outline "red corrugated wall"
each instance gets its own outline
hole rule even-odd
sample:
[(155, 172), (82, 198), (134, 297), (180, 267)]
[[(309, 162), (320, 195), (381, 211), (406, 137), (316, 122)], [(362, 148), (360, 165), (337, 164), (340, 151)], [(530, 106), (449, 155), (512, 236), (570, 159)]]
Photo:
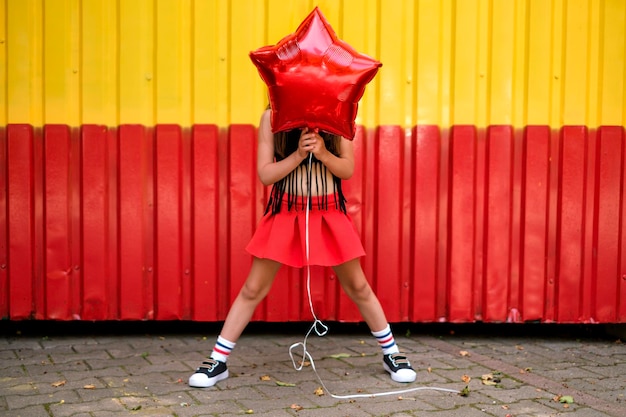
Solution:
[[(521, 131), (505, 125), (478, 129), (473, 126), (453, 126), (449, 131), (427, 125), (407, 129), (386, 125), (373, 130), (359, 129), (355, 142), (357, 174), (345, 184), (351, 214), (359, 230), (368, 254), (362, 262), (391, 322), (539, 321), (567, 323), (626, 322), (626, 208), (624, 196), (626, 149), (623, 126), (605, 126), (594, 130), (572, 125), (554, 131), (546, 126), (528, 126)], [(63, 125), (47, 125), (38, 130), (29, 125), (10, 124), (0, 130), (0, 222), (0, 316), (10, 319), (223, 321), (229, 305), (246, 277), (251, 257), (243, 250), (263, 212), (267, 191), (256, 178), (256, 128), (250, 125), (234, 125), (222, 130), (213, 125), (196, 125), (190, 130), (175, 125), (107, 127), (87, 124), (76, 130)], [(310, 320), (303, 271), (283, 267), (267, 300), (257, 310), (252, 320), (275, 321)], [(331, 269), (313, 267), (312, 295), (316, 312), (322, 320), (361, 321), (358, 311), (340, 290)]]

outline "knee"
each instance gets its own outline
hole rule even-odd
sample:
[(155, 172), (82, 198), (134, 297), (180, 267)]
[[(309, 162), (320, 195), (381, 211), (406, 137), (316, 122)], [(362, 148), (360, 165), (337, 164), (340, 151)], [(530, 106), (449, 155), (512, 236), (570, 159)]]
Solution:
[(248, 301), (254, 301), (258, 302), (262, 300), (267, 294), (269, 290), (269, 287), (263, 285), (255, 284), (248, 282), (246, 282), (241, 289), (240, 293), (240, 297)]
[(366, 300), (370, 298), (372, 294), (371, 288), (367, 280), (364, 279), (360, 280), (355, 280), (347, 282), (343, 287), (348, 296), (353, 300), (357, 302)]

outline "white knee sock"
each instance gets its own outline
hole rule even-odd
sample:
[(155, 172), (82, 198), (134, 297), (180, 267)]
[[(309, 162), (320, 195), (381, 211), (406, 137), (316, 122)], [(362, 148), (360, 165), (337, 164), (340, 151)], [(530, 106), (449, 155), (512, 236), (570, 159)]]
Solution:
[(236, 343), (229, 341), (221, 336), (218, 336), (216, 343), (210, 356), (211, 358), (222, 362), (226, 362), (230, 354), (235, 347)]
[(398, 353), (399, 349), (396, 343), (392, 332), (389, 324), (387, 324), (386, 328), (380, 331), (372, 331), (372, 335), (377, 339), (378, 343), (381, 348), (384, 355), (394, 353)]

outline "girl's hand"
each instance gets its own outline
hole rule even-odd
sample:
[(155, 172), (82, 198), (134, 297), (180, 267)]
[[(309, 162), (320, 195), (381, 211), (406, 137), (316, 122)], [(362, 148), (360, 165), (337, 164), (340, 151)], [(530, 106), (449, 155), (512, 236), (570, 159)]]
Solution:
[(323, 157), (328, 152), (325, 146), (324, 140), (318, 133), (317, 129), (313, 130), (307, 129), (309, 128), (304, 128), (301, 133), (298, 150), (300, 156), (304, 158), (310, 153), (314, 154), (318, 160), (323, 161)]

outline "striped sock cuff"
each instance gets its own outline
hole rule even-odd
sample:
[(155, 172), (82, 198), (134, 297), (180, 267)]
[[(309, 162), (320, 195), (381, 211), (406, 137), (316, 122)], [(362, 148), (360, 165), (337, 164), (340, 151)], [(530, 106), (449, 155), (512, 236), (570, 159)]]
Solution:
[(230, 354), (235, 347), (236, 343), (229, 341), (221, 336), (218, 336), (216, 343), (210, 356), (214, 359), (222, 362), (226, 362)]
[(376, 332), (372, 331), (372, 335), (377, 339), (377, 341), (383, 352), (383, 354), (396, 353), (399, 351), (389, 324), (388, 324), (385, 329)]

